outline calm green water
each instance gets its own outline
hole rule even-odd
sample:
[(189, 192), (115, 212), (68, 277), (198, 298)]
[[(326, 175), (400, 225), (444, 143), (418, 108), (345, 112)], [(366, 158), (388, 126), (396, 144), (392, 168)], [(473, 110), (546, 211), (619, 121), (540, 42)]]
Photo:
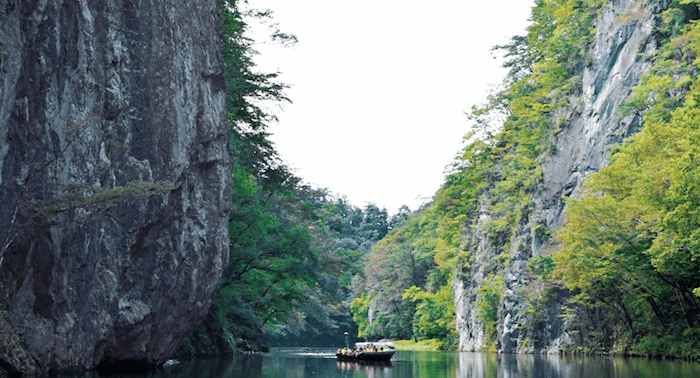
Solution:
[(190, 377), (223, 378), (244, 377), (248, 378), (309, 377), (367, 377), (371, 378), (386, 377), (453, 377), (476, 378), (488, 377), (519, 378), (577, 378), (582, 377), (605, 378), (609, 377), (624, 378), (700, 378), (700, 364), (672, 361), (657, 361), (642, 359), (570, 358), (551, 356), (509, 355), (498, 356), (494, 354), (474, 353), (408, 352), (397, 352), (390, 366), (361, 365), (354, 363), (336, 362), (333, 349), (305, 348), (276, 349), (265, 355), (242, 356), (232, 360), (202, 360), (184, 363), (147, 374), (117, 376), (130, 378), (147, 377)]

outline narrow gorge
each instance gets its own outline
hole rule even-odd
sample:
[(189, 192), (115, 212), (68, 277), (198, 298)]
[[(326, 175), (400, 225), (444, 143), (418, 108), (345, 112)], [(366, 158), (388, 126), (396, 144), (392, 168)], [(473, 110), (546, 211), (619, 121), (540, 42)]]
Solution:
[[(545, 367), (557, 377), (579, 377), (550, 360), (570, 354), (686, 359), (691, 375), (700, 355), (700, 0), (534, 0), (525, 31), (491, 50), (504, 67), (504, 81), (465, 115), (462, 147), (435, 184), (436, 192), (410, 206), (383, 207), (368, 200), (359, 207), (343, 195), (308, 182), (281, 153), (277, 124), (296, 94), (319, 109), (339, 100), (338, 93), (294, 89), (284, 75), (259, 62), (268, 45), (297, 46), (298, 38), (281, 30), (273, 10), (257, 8), (254, 0), (0, 0), (0, 377), (111, 373), (126, 370), (155, 375), (188, 374), (231, 363), (218, 376), (292, 376), (299, 361), (314, 374), (320, 359), (338, 377), (351, 370), (369, 374), (376, 371), (340, 360), (351, 341), (386, 339), (412, 351), (428, 350), (450, 370), (486, 372), (488, 363), (505, 371)], [(363, 164), (380, 165), (387, 177), (410, 176), (414, 183), (428, 178), (424, 171), (386, 152), (386, 144), (401, 145), (403, 139), (378, 133), (361, 137), (378, 139), (361, 146), (334, 147), (342, 121), (307, 113), (315, 138), (304, 137), (314, 160), (332, 160), (318, 151), (349, 155), (349, 168), (333, 167), (328, 182), (363, 172), (374, 196), (385, 189)], [(428, 57), (421, 40), (405, 41), (398, 32), (416, 60), (431, 67), (400, 84), (421, 98), (439, 95), (413, 86), (439, 80), (431, 70), (449, 65), (439, 60), (440, 42)], [(395, 69), (376, 62), (406, 47), (386, 45), (374, 52), (354, 29), (350, 40), (332, 42), (361, 57), (370, 71)], [(328, 82), (327, 75), (362, 77), (361, 64), (345, 73), (328, 66), (329, 50), (300, 66)], [(403, 355), (388, 373), (417, 375), (426, 365)], [(342, 103), (344, 111), (361, 113), (373, 126), (372, 110)], [(277, 360), (279, 348), (304, 346), (303, 353)], [(389, 77), (370, 84), (358, 81), (366, 94), (390, 83)], [(428, 39), (429, 17), (409, 23)], [(374, 147), (385, 154), (382, 162), (364, 157)], [(426, 161), (433, 148), (406, 151)], [(449, 48), (469, 49), (475, 35), (463, 35), (464, 45)], [(338, 80), (337, 91), (350, 90), (351, 82)], [(426, 122), (424, 136), (439, 130)]]

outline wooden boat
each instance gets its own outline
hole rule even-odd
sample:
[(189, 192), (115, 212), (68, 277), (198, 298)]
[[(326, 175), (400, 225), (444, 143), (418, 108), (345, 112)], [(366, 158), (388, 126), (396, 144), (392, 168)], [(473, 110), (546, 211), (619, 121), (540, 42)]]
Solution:
[(346, 352), (338, 351), (336, 355), (337, 360), (341, 361), (362, 362), (389, 362), (395, 353), (394, 345), (384, 342), (378, 342), (376, 343), (356, 343), (354, 349)]
[(393, 349), (388, 351), (366, 352), (365, 351), (353, 353), (345, 354), (340, 353), (336, 353), (337, 360), (342, 361), (356, 361), (379, 362), (386, 362), (390, 361), (393, 356), (395, 352)]

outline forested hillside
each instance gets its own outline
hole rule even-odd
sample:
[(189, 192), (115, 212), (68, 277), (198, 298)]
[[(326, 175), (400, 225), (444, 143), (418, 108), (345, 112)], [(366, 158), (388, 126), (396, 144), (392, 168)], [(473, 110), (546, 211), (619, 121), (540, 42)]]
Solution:
[(698, 70), (700, 41), (697, 0), (659, 1), (539, 0), (533, 9), (528, 33), (499, 48), (510, 71), (503, 88), (470, 113), (471, 125), (477, 128), (432, 201), (375, 245), (365, 263), (361, 285), (356, 286), (352, 309), (360, 337), (438, 339), (443, 349), (518, 351), (586, 351), (700, 357), (700, 264), (698, 237), (700, 195), (698, 163)]
[[(617, 341), (633, 343), (631, 351), (638, 353), (689, 355), (697, 356), (700, 351), (700, 220), (700, 100), (700, 83), (697, 78), (700, 61), (700, 24), (680, 25), (689, 13), (697, 17), (697, 8), (682, 7), (669, 10), (665, 15), (668, 23), (663, 31), (670, 39), (660, 51), (651, 70), (635, 89), (626, 105), (625, 112), (643, 115), (642, 130), (624, 142), (614, 154), (610, 165), (587, 179), (580, 197), (568, 203), (567, 221), (556, 237), (561, 243), (551, 260), (539, 259), (541, 276), (549, 281), (560, 282), (575, 295), (570, 300), (591, 315), (601, 317), (595, 321), (603, 326), (595, 336), (603, 346), (612, 341), (617, 348), (628, 346)], [(613, 335), (612, 340), (606, 340), (606, 330)]]
[[(225, 47), (224, 52), (225, 76), (228, 92), (226, 107), (231, 131), (230, 147), (233, 165), (230, 221), (230, 262), (219, 285), (214, 305), (206, 321), (180, 350), (181, 355), (212, 355), (241, 350), (259, 350), (271, 345), (287, 344), (296, 345), (335, 345), (341, 340), (343, 332), (355, 330), (349, 311), (350, 288), (353, 276), (359, 272), (363, 256), (374, 243), (385, 236), (392, 221), (385, 210), (372, 205), (360, 209), (324, 189), (309, 187), (284, 164), (271, 141), (268, 130), (275, 117), (268, 109), (270, 103), (283, 103), (289, 101), (285, 96), (285, 84), (281, 83), (277, 73), (261, 73), (255, 65), (255, 41), (249, 38), (249, 23), (262, 22), (272, 17), (270, 11), (250, 9), (244, 1), (228, 0), (221, 9)], [(273, 29), (270, 37), (277, 42), (287, 44), (295, 42), (295, 37)]]

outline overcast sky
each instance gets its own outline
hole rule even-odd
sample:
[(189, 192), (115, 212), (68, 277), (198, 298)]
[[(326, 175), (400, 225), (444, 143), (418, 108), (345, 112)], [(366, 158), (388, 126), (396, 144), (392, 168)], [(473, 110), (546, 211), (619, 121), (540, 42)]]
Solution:
[[(280, 120), (272, 129), (274, 142), (285, 161), (308, 183), (327, 188), (361, 207), (370, 202), (394, 211), (404, 203), (413, 209), (429, 199), (441, 185), (445, 169), (460, 149), (463, 137), (470, 129), (464, 113), (472, 105), (483, 103), (485, 98), (502, 80), (505, 72), (490, 51), (492, 46), (506, 42), (512, 35), (522, 34), (526, 26), (532, 0), (441, 0), (423, 1), (401, 0), (250, 0), (251, 7), (271, 9), (282, 30), (297, 35), (299, 43), (286, 49), (274, 44), (260, 44), (258, 63), (264, 70), (280, 70), (284, 81), (292, 86), (287, 92), (293, 103), (276, 110)], [(265, 30), (254, 29), (254, 39), (266, 39)]]

